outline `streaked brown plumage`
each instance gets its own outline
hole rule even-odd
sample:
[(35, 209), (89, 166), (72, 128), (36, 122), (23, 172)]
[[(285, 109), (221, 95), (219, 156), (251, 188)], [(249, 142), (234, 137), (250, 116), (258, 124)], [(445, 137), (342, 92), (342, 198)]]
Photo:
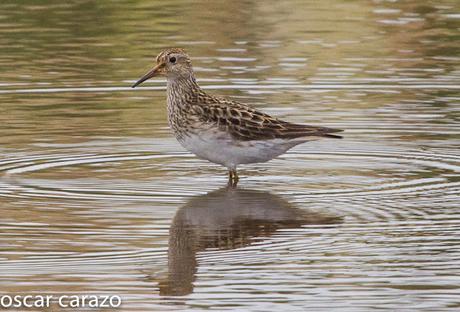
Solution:
[(157, 65), (132, 86), (134, 87), (155, 75), (165, 75), (167, 79), (167, 92), (168, 122), (179, 142), (188, 150), (200, 157), (225, 166), (229, 169), (230, 183), (236, 185), (238, 179), (236, 168), (238, 164), (262, 162), (275, 158), (294, 146), (312, 139), (321, 137), (342, 138), (334, 134), (343, 130), (290, 123), (261, 112), (254, 109), (245, 104), (208, 94), (202, 90), (196, 82), (190, 58), (183, 49), (173, 48), (162, 51), (156, 58)]
[(235, 139), (244, 141), (257, 140), (264, 140), (280, 138), (285, 139), (292, 139), (307, 136), (323, 136), (340, 138), (340, 136), (330, 134), (341, 131), (341, 130), (322, 127), (317, 127), (292, 123), (281, 120), (256, 110), (246, 105), (233, 101), (204, 94), (199, 94), (198, 99), (193, 107), (197, 115), (201, 116), (203, 121), (216, 123), (223, 131), (228, 131)]

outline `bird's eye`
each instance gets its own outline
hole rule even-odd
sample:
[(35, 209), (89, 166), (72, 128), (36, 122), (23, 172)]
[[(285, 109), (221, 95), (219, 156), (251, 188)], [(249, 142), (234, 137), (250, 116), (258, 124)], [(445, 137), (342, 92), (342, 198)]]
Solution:
[(176, 57), (171, 57), (170, 56), (169, 61), (174, 64), (176, 61)]

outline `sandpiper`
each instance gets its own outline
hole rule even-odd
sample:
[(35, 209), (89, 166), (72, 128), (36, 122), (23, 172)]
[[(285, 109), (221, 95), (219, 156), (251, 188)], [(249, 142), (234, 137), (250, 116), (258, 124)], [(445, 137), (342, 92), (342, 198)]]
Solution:
[(322, 137), (335, 138), (341, 138), (341, 136), (333, 134), (344, 130), (291, 123), (276, 118), (256, 110), (245, 104), (208, 94), (201, 89), (196, 81), (191, 61), (185, 50), (178, 48), (171, 48), (162, 51), (156, 58), (156, 65), (133, 85), (133, 88), (145, 81), (155, 76), (165, 76), (167, 80), (167, 101), (168, 121), (177, 139), (183, 147), (200, 158), (228, 167), (229, 184), (235, 187), (238, 182), (237, 165), (244, 164), (266, 162), (284, 153), (291, 148), (299, 144)]

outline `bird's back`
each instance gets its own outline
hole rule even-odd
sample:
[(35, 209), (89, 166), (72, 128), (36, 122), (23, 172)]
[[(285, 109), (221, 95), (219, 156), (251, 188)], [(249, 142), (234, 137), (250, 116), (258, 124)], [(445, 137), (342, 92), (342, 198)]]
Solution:
[(334, 134), (343, 130), (324, 127), (320, 127), (293, 123), (281, 120), (259, 111), (245, 104), (223, 98), (209, 95), (201, 90), (191, 106), (190, 114), (196, 115), (196, 118), (205, 123), (213, 123), (220, 129), (229, 132), (231, 136), (237, 140), (245, 141), (258, 140), (281, 139), (289, 140), (304, 137), (320, 137), (341, 138), (341, 136)]

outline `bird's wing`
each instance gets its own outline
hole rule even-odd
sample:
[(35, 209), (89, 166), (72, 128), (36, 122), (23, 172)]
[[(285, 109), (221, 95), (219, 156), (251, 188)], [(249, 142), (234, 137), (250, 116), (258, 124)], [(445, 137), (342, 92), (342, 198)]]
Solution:
[(320, 137), (342, 138), (340, 136), (332, 134), (344, 130), (298, 124), (287, 122), (258, 111), (244, 104), (225, 99), (210, 97), (208, 96), (204, 102), (202, 98), (199, 102), (201, 105), (194, 105), (194, 113), (198, 115), (202, 122), (213, 122), (221, 129), (230, 133), (233, 138), (246, 141), (255, 140), (263, 140), (280, 138), (283, 139), (292, 139), (311, 136)]

